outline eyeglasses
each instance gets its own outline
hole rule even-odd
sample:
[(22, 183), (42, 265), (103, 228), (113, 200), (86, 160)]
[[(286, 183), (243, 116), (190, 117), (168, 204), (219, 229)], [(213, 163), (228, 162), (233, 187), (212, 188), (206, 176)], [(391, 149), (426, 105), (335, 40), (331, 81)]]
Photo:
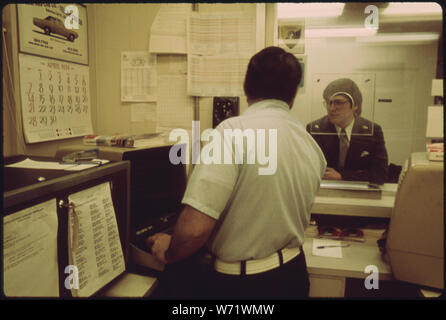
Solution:
[(326, 238), (336, 240), (347, 240), (363, 242), (365, 241), (363, 231), (357, 228), (348, 228), (342, 229), (342, 230), (336, 227), (332, 226), (323, 226), (318, 228), (318, 237), (321, 238)]
[(324, 100), (323, 103), (325, 108), (327, 108), (332, 104), (337, 109), (341, 108), (342, 107), (347, 103), (350, 101), (348, 100), (335, 99), (335, 100), (328, 101)]

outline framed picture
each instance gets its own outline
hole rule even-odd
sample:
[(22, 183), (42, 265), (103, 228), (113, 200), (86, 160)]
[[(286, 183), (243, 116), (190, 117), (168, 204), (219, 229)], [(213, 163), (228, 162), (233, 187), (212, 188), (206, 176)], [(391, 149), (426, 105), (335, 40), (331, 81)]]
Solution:
[(87, 12), (85, 7), (79, 4), (57, 3), (39, 4), (18, 4), (17, 6), (19, 33), (19, 48), (21, 52), (88, 65)]
[(278, 46), (282, 48), (291, 53), (298, 54), (303, 54), (305, 51), (305, 36), (304, 38), (305, 25), (304, 21), (279, 21), (278, 28)]

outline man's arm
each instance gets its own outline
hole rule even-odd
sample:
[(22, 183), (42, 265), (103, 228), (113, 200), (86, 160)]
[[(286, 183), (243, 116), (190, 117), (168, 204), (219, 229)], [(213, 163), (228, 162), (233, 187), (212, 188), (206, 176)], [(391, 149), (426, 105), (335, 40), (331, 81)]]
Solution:
[(146, 241), (147, 245), (152, 248), (152, 253), (161, 261), (165, 263), (173, 263), (185, 259), (199, 250), (206, 242), (209, 238), (214, 228), (217, 221), (216, 219), (212, 218), (190, 206), (186, 205), (179, 217), (175, 225), (173, 233), (171, 237), (166, 234), (156, 234), (150, 237)]

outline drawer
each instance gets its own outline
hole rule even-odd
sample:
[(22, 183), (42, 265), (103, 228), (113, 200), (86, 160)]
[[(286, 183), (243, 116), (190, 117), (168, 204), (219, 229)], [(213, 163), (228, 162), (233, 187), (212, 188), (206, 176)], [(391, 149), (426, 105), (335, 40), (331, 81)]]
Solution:
[(338, 298), (341, 297), (343, 298), (345, 293), (345, 278), (341, 277), (328, 276), (322, 275), (318, 275), (310, 274), (309, 279), (310, 277), (310, 289), (309, 296), (314, 298), (321, 297), (334, 297)]

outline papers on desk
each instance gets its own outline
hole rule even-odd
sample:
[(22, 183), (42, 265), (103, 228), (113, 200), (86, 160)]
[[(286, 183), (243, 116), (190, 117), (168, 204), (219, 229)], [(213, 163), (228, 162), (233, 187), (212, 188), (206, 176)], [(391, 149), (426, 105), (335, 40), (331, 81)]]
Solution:
[(17, 168), (38, 169), (49, 169), (60, 170), (64, 170), (71, 167), (75, 165), (76, 164), (62, 164), (58, 162), (38, 161), (32, 160), (28, 158), (25, 159), (25, 160), (15, 163), (9, 165), (5, 165), (5, 167)]
[(6, 296), (11, 297), (55, 297), (59, 296), (59, 283), (57, 249), (57, 242), (58, 220), (57, 215), (56, 198), (50, 200), (6, 216), (3, 220), (3, 263), (4, 291)]
[(71, 205), (71, 209), (69, 215), (69, 230), (68, 235), (69, 249), (69, 263), (77, 266), (79, 273), (79, 289), (72, 289), (73, 296), (84, 297), (89, 297), (123, 272), (125, 271), (125, 265), (115, 213), (111, 196), (110, 183), (103, 183), (103, 184), (69, 195), (69, 201)]
[(93, 159), (92, 158), (91, 163), (84, 163), (76, 164), (73, 166), (65, 169), (65, 171), (81, 171), (90, 168), (96, 167), (100, 165), (106, 164), (106, 163), (110, 162), (109, 160), (97, 159)]
[[(312, 255), (317, 256), (329, 257), (336, 258), (342, 258), (342, 247), (339, 246), (342, 245), (342, 242), (334, 240), (319, 239), (313, 238), (313, 240)], [(317, 248), (319, 247), (324, 247), (322, 248)]]
[(368, 199), (381, 199), (382, 194), (381, 189), (379, 186), (371, 184), (365, 181), (342, 181), (322, 180), (319, 191), (318, 192), (318, 196), (337, 197), (361, 198)]
[(91, 163), (83, 163), (79, 164), (75, 163), (64, 163), (48, 161), (37, 161), (26, 158), (25, 160), (5, 166), (5, 167), (18, 168), (33, 169), (58, 170), (75, 171), (79, 171), (98, 166), (109, 162), (109, 160), (95, 159), (92, 160)]
[(321, 185), (320, 183), (321, 188), (339, 189), (344, 190), (379, 190), (379, 187), (375, 187), (368, 182), (364, 181), (346, 181), (326, 180), (322, 180)]

